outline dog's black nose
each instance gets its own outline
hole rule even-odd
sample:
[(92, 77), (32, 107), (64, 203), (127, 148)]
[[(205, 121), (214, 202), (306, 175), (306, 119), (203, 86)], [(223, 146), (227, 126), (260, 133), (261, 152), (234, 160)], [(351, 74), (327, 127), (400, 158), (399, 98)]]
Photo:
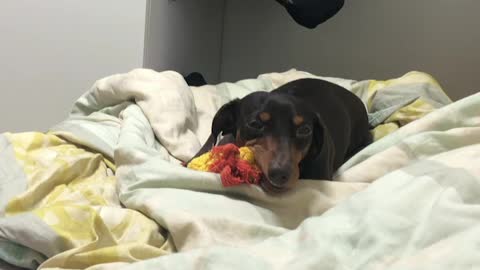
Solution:
[(290, 175), (290, 170), (282, 168), (270, 168), (268, 175), (269, 182), (274, 186), (280, 188), (284, 187), (287, 182), (288, 182)]

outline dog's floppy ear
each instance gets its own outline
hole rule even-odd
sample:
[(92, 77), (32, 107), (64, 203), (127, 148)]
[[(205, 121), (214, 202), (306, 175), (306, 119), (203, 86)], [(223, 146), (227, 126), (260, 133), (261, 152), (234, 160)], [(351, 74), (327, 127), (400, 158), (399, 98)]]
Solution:
[(302, 170), (304, 171), (302, 177), (309, 179), (321, 179), (330, 180), (333, 178), (335, 157), (335, 149), (332, 138), (321, 117), (317, 114), (313, 123), (313, 136), (311, 145), (306, 157), (302, 162), (303, 163)]
[(235, 134), (237, 127), (237, 119), (240, 100), (239, 99), (235, 99), (223, 105), (218, 111), (214, 117), (212, 124), (211, 135), (214, 135), (215, 140), (221, 132), (224, 135), (231, 134)]
[(219, 134), (225, 135), (232, 134), (235, 136), (237, 128), (237, 118), (240, 101), (239, 99), (235, 99), (223, 105), (217, 112), (212, 122), (211, 134), (210, 135), (206, 142), (199, 151), (192, 159), (201, 155), (206, 152), (211, 151), (212, 147), (216, 145)]

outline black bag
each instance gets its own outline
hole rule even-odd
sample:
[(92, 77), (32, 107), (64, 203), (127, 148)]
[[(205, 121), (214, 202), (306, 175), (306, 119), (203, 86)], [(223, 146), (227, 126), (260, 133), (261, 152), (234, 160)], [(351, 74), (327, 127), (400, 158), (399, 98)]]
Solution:
[(292, 18), (299, 24), (305, 27), (312, 29), (334, 16), (344, 5), (344, 0), (275, 0), (284, 6)]

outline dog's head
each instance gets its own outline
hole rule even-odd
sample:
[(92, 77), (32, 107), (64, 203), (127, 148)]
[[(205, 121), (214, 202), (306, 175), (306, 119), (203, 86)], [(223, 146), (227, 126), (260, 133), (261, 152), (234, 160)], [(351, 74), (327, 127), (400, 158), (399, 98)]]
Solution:
[(333, 162), (333, 149), (331, 141), (320, 116), (311, 108), (301, 100), (291, 95), (277, 93), (255, 92), (241, 99), (236, 99), (222, 106), (213, 119), (211, 138), (216, 138), (221, 133), (225, 135), (230, 134), (235, 136), (237, 146), (252, 146), (255, 150), (255, 158), (266, 178), (262, 183), (262, 188), (268, 192), (279, 192), (292, 188), (301, 176), (302, 163), (308, 162), (320, 159), (323, 166), (314, 169), (325, 170), (324, 177), (331, 177), (330, 166)]

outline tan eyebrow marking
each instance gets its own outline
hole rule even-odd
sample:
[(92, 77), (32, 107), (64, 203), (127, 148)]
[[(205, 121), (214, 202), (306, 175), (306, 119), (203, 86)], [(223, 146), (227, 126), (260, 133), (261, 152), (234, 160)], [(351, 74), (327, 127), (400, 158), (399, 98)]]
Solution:
[(296, 126), (298, 126), (302, 124), (303, 124), (304, 120), (305, 119), (301, 116), (298, 115), (294, 117), (293, 120), (293, 121)]
[(259, 114), (259, 117), (262, 122), (266, 122), (270, 120), (271, 118), (271, 114), (267, 112), (263, 112)]

